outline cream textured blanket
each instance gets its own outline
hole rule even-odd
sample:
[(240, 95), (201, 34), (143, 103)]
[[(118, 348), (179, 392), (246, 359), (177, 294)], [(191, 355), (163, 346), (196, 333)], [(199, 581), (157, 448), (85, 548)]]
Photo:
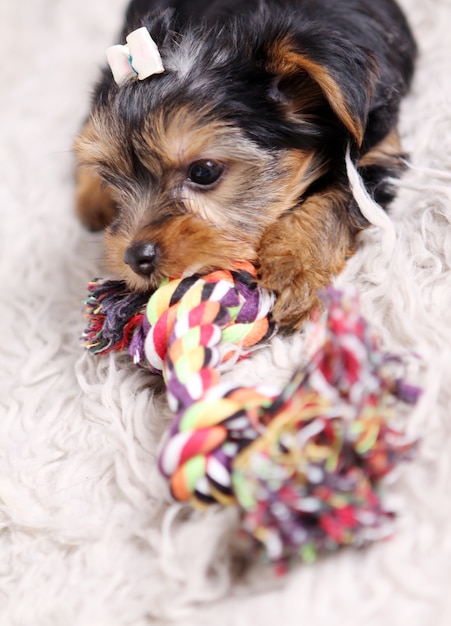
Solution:
[[(0, 339), (0, 626), (143, 626), (153, 623), (230, 626), (327, 626), (449, 626), (451, 622), (451, 41), (451, 0), (402, 0), (419, 42), (420, 54), (415, 84), (402, 110), (402, 140), (412, 159), (389, 222), (370, 229), (362, 238), (363, 245), (337, 283), (354, 283), (360, 291), (365, 315), (380, 332), (387, 350), (409, 355), (410, 379), (425, 387), (420, 403), (404, 420), (408, 433), (423, 440), (417, 457), (386, 484), (387, 497), (399, 512), (393, 538), (359, 551), (348, 548), (277, 580), (261, 565), (241, 572), (233, 544), (237, 521), (233, 509), (200, 513), (170, 504), (155, 462), (158, 442), (170, 419), (162, 391), (124, 357), (93, 358), (83, 353), (78, 339), (84, 325), (82, 306), (88, 279), (103, 274), (100, 236), (84, 233), (73, 215), (72, 139), (87, 112), (90, 89), (107, 46), (115, 41), (125, 0), (0, 0), (1, 81), (0, 94), (0, 254), (1, 258)], [(235, 369), (231, 378), (283, 382), (300, 358), (302, 340), (299, 335), (290, 340), (274, 339), (272, 345)]]

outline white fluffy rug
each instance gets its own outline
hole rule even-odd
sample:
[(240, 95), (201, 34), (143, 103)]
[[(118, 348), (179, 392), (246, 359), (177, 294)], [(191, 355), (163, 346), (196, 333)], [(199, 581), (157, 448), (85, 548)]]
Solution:
[[(408, 432), (423, 439), (418, 456), (386, 488), (399, 513), (393, 538), (360, 551), (348, 549), (297, 569), (277, 581), (261, 565), (238, 575), (230, 543), (237, 523), (233, 510), (200, 513), (168, 504), (165, 486), (155, 467), (156, 447), (170, 417), (163, 397), (126, 358), (93, 358), (82, 353), (78, 338), (84, 326), (82, 307), (87, 280), (102, 273), (100, 236), (84, 233), (73, 215), (72, 140), (87, 110), (90, 87), (103, 60), (104, 48), (114, 40), (125, 0), (0, 0), (0, 39), (2, 46), (0, 101), (1, 296), (0, 301), (0, 625), (5, 626), (140, 626), (170, 622), (186, 625), (333, 626), (373, 625), (448, 626), (451, 622), (451, 77), (451, 0), (403, 0), (421, 49), (414, 88), (402, 111), (402, 133), (412, 167), (400, 184), (400, 193), (393, 210), (393, 224), (371, 229), (364, 236), (365, 243), (338, 282), (353, 282), (360, 290), (365, 314), (380, 331), (388, 351), (419, 354), (421, 360), (411, 359), (411, 379), (424, 386), (423, 398), (407, 419)], [(270, 348), (231, 373), (236, 379), (285, 380), (299, 359), (302, 342), (298, 336), (287, 342), (276, 338)], [(394, 246), (390, 245), (391, 228), (397, 232)]]

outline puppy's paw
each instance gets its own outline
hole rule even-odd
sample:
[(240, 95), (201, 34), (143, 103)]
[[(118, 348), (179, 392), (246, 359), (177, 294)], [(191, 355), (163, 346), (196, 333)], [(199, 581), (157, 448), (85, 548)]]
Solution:
[(102, 230), (111, 224), (117, 216), (117, 206), (109, 191), (105, 186), (100, 177), (96, 174), (86, 169), (79, 168), (77, 172), (76, 203), (76, 212), (82, 224), (88, 229), (92, 231), (97, 231)]
[(350, 232), (343, 220), (338, 219), (332, 208), (336, 193), (328, 196), (313, 197), (298, 210), (286, 215), (264, 233), (258, 250), (259, 266), (259, 277), (261, 286), (274, 292), (277, 298), (273, 312), (273, 316), (280, 327), (290, 330), (300, 328), (309, 316), (313, 308), (320, 306), (319, 291), (323, 290), (342, 269), (350, 246)]
[(274, 320), (281, 329), (291, 330), (300, 328), (309, 317), (313, 309), (321, 306), (318, 292), (330, 282), (330, 274), (302, 267), (302, 261), (295, 255), (287, 254), (282, 257), (268, 258), (268, 261), (260, 264), (259, 273), (259, 281), (261, 286), (275, 293), (277, 298), (272, 313)]

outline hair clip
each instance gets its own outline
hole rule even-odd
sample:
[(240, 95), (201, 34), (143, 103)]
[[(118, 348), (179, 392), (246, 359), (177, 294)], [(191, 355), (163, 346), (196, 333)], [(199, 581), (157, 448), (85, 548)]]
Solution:
[(119, 86), (132, 77), (136, 77), (141, 81), (152, 75), (165, 72), (162, 62), (160, 54), (157, 46), (146, 27), (142, 27), (129, 34), (126, 38), (127, 45), (116, 45), (109, 47), (106, 51), (107, 59), (115, 81)]

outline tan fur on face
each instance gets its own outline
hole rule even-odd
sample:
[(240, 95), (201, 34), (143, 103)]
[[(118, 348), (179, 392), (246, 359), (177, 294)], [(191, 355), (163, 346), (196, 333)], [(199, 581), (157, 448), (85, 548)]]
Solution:
[(115, 120), (114, 115), (110, 111), (102, 113), (94, 113), (85, 125), (76, 140), (74, 148), (80, 167), (88, 168), (101, 175), (108, 172), (110, 174), (132, 175), (132, 165), (129, 153), (124, 149), (127, 139), (125, 128)]
[[(115, 126), (114, 119), (93, 117), (76, 145), (81, 161), (97, 168), (101, 174), (114, 183), (123, 180), (117, 191), (123, 206), (119, 218), (107, 233), (105, 240), (108, 265), (115, 275), (126, 280), (131, 288), (141, 290), (157, 286), (164, 277), (207, 271), (215, 267), (231, 267), (236, 260), (256, 261), (262, 233), (287, 212), (291, 211), (307, 188), (322, 172), (323, 164), (314, 155), (298, 150), (279, 151), (276, 155), (262, 150), (243, 136), (239, 129), (220, 122), (208, 120), (203, 112), (181, 108), (169, 114), (162, 111), (151, 116), (140, 133), (131, 136), (132, 149), (149, 174), (148, 185), (133, 184), (132, 163), (128, 157), (123, 128)], [(151, 242), (158, 248), (158, 258), (155, 271), (149, 279), (138, 276), (123, 261), (124, 251), (135, 242)], [(211, 189), (197, 186), (188, 180), (190, 164), (199, 160), (214, 160), (224, 165), (224, 175)]]
[(119, 278), (125, 280), (131, 289), (144, 292), (150, 288), (156, 288), (164, 278), (185, 275), (189, 275), (199, 272), (204, 273), (217, 268), (231, 269), (237, 259), (246, 259), (252, 262), (256, 261), (254, 248), (242, 242), (238, 242), (228, 237), (216, 229), (210, 227), (207, 222), (192, 215), (186, 215), (173, 218), (169, 227), (164, 226), (154, 227), (148, 232), (145, 228), (141, 231), (140, 238), (135, 238), (135, 242), (150, 240), (158, 242), (160, 258), (155, 271), (148, 279), (138, 276), (123, 262), (123, 255), (130, 242), (128, 237), (120, 236), (114, 236), (107, 230), (105, 243), (107, 253), (106, 260), (111, 271)]
[[(260, 150), (236, 128), (220, 122), (204, 121), (202, 111), (196, 113), (186, 107), (177, 110), (172, 116), (154, 116), (135, 145), (135, 149), (148, 169), (156, 174), (161, 181), (166, 180), (165, 191), (178, 189), (178, 199), (183, 202), (188, 212), (203, 218), (216, 228), (227, 231), (228, 237), (240, 240), (257, 237), (267, 225), (292, 206), (309, 185), (319, 174), (318, 167), (312, 154), (295, 151), (276, 156)], [(197, 160), (214, 160), (224, 165), (224, 175), (218, 185), (209, 190), (186, 182), (190, 165)]]

